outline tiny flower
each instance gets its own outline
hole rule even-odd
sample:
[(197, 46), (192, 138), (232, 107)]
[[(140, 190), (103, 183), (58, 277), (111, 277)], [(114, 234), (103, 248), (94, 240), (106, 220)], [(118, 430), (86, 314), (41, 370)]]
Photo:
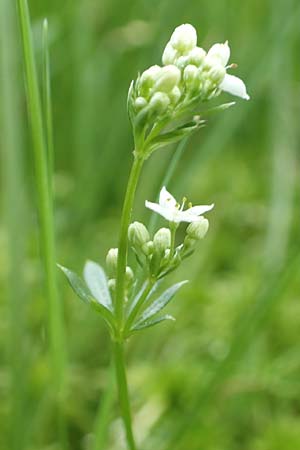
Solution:
[(154, 65), (149, 68), (143, 72), (139, 80), (139, 88), (140, 94), (141, 96), (145, 96), (147, 97), (149, 93), (149, 91), (153, 86), (154, 85), (161, 70), (161, 67), (157, 65)]
[(160, 193), (159, 203), (154, 203), (147, 201), (145, 202), (145, 206), (155, 212), (159, 214), (167, 220), (175, 223), (186, 222), (190, 223), (200, 221), (202, 220), (202, 214), (206, 212), (211, 210), (214, 206), (214, 204), (208, 205), (200, 205), (188, 208), (187, 210), (183, 211), (185, 200), (181, 207), (177, 202), (175, 198), (163, 187)]
[(126, 270), (125, 275), (126, 282), (128, 286), (131, 285), (134, 279), (134, 275), (133, 271), (130, 266), (126, 266)]
[(177, 50), (183, 54), (191, 50), (196, 46), (197, 42), (197, 33), (195, 29), (192, 25), (188, 24), (184, 24), (177, 27), (174, 31), (171, 37), (170, 42), (173, 48)]
[[(209, 72), (212, 76), (212, 80), (220, 84), (217, 87), (223, 91), (242, 98), (246, 100), (250, 100), (250, 96), (247, 93), (246, 87), (243, 81), (239, 78), (235, 76), (227, 74), (225, 70), (229, 67), (226, 67), (230, 57), (230, 48), (227, 41), (223, 44), (214, 44), (208, 52), (205, 60), (205, 64), (209, 70)], [(220, 65), (223, 66), (223, 76), (221, 76)]]

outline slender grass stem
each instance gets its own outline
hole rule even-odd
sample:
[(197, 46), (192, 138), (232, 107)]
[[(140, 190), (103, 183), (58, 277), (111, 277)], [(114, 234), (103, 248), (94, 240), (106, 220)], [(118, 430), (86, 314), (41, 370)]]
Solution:
[(107, 440), (108, 434), (109, 422), (111, 418), (111, 412), (114, 401), (114, 388), (115, 384), (114, 379), (114, 364), (112, 360), (111, 366), (108, 371), (109, 373), (109, 377), (106, 390), (103, 396), (103, 398), (99, 406), (98, 412), (96, 420), (94, 433), (95, 435), (95, 440), (93, 445), (92, 450), (103, 450), (107, 449)]
[[(43, 89), (43, 108), (47, 149), (48, 161), (49, 183), (50, 181), (52, 172), (53, 174), (54, 164), (54, 155), (53, 132), (52, 105), (51, 100), (51, 84), (49, 48), (48, 33), (48, 22), (46, 18), (43, 23)], [(50, 186), (49, 191), (52, 192), (51, 185)]]
[(128, 183), (122, 212), (120, 234), (119, 240), (118, 259), (116, 287), (116, 302), (115, 307), (116, 315), (119, 326), (119, 330), (121, 335), (123, 330), (124, 312), (124, 302), (125, 280), (125, 274), (127, 261), (128, 243), (128, 229), (130, 221), (132, 208), (135, 194), (139, 178), (144, 161), (143, 156), (135, 156)]
[(115, 364), (116, 376), (118, 387), (120, 407), (125, 429), (128, 448), (130, 450), (136, 450), (136, 447), (133, 435), (132, 426), (132, 420), (131, 416), (129, 398), (127, 381), (125, 364), (124, 353), (124, 343), (116, 342), (114, 343), (113, 352), (114, 360)]
[[(4, 218), (3, 222), (7, 239), (7, 248), (9, 256), (7, 263), (7, 280), (3, 296), (7, 304), (7, 351), (6, 358), (9, 365), (9, 388), (7, 392), (9, 403), (9, 418), (7, 425), (7, 440), (4, 441), (5, 433), (1, 442), (4, 448), (12, 450), (24, 450), (28, 444), (26, 430), (30, 427), (27, 419), (28, 401), (27, 389), (28, 377), (28, 357), (24, 345), (28, 338), (28, 329), (26, 322), (27, 292), (24, 276), (25, 243), (27, 236), (26, 218), (27, 214), (24, 198), (24, 167), (22, 138), (23, 130), (20, 105), (21, 99), (19, 65), (19, 57), (16, 34), (16, 24), (15, 9), (11, 0), (1, 0), (0, 5), (0, 94), (1, 102), (0, 125), (1, 133), (0, 137), (1, 169), (1, 189)], [(1, 404), (6, 404), (3, 398)]]
[(61, 304), (58, 297), (56, 277), (53, 208), (49, 186), (51, 185), (51, 175), (47, 162), (47, 148), (44, 133), (39, 87), (32, 39), (30, 19), (27, 0), (17, 0), (24, 58), (25, 76), (28, 110), (31, 128), (35, 169), (35, 175), (40, 227), (40, 242), (44, 268), (46, 276), (46, 292), (48, 300), (48, 329), (53, 372), (52, 385), (58, 408), (57, 421), (62, 447), (66, 449), (66, 432), (61, 402), (63, 396), (64, 386), (65, 356), (65, 345)]

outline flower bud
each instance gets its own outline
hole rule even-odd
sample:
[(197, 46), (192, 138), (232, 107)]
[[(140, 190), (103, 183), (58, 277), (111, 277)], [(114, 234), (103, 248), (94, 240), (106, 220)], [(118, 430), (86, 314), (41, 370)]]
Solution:
[(134, 279), (134, 274), (132, 269), (128, 266), (126, 266), (125, 278), (126, 280), (127, 286), (131, 285)]
[(117, 269), (118, 253), (118, 249), (116, 248), (111, 248), (108, 252), (106, 258), (106, 264), (109, 275), (113, 277), (114, 276), (116, 275)]
[(180, 56), (176, 61), (176, 66), (181, 70), (183, 70), (189, 63), (189, 57), (187, 56)]
[(160, 92), (156, 92), (152, 97), (149, 104), (151, 108), (152, 113), (159, 114), (163, 114), (167, 109), (170, 103), (170, 99), (168, 95), (166, 93)]
[(178, 54), (178, 53), (174, 48), (170, 42), (169, 41), (164, 50), (162, 58), (163, 65), (167, 65), (174, 64), (177, 58)]
[(164, 67), (163, 67), (158, 75), (154, 86), (154, 90), (163, 92), (168, 93), (179, 83), (181, 77), (181, 73), (180, 71), (176, 66), (172, 65), (168, 65)]
[(187, 86), (193, 88), (195, 85), (197, 81), (199, 72), (198, 73), (198, 68), (194, 65), (189, 64), (184, 70), (183, 77), (184, 80)]
[(149, 91), (153, 86), (154, 85), (161, 70), (161, 67), (157, 65), (154, 65), (149, 68), (143, 72), (139, 80), (139, 91), (141, 95), (141, 96), (145, 96), (147, 97), (149, 93)]
[(211, 80), (215, 83), (218, 84), (222, 82), (224, 78), (226, 73), (226, 69), (220, 64), (216, 64), (209, 70), (208, 75)]
[(108, 282), (108, 286), (111, 291), (115, 291), (116, 285), (116, 279), (112, 278), (113, 279), (109, 279)]
[(192, 25), (188, 24), (184, 24), (177, 27), (174, 31), (171, 37), (170, 42), (175, 50), (177, 50), (182, 54), (186, 53), (195, 47), (197, 43), (197, 34), (195, 29)]
[(206, 54), (205, 50), (199, 47), (195, 47), (195, 48), (191, 50), (188, 56), (189, 62), (191, 64), (193, 64), (197, 66), (198, 67), (202, 65), (204, 61)]
[(147, 256), (151, 255), (153, 252), (153, 243), (154, 242), (150, 241), (146, 243), (142, 246), (142, 252)]
[(199, 240), (203, 238), (206, 234), (208, 230), (209, 226), (209, 223), (207, 219), (203, 218), (202, 217), (200, 221), (190, 223), (186, 230), (187, 234), (187, 235), (190, 239)]
[(136, 222), (131, 223), (128, 229), (128, 237), (131, 245), (135, 248), (139, 249), (150, 240), (150, 236), (148, 231), (144, 224), (141, 223), (136, 221)]
[(182, 94), (180, 88), (179, 90), (178, 86), (175, 86), (171, 92), (169, 93), (169, 97), (172, 104), (176, 105), (179, 101), (181, 97)]
[(137, 97), (134, 103), (136, 110), (138, 111), (142, 110), (146, 105), (147, 107), (147, 100), (143, 97)]
[(154, 252), (156, 252), (160, 254), (164, 253), (171, 245), (171, 233), (170, 229), (164, 228), (162, 228), (158, 230), (154, 236), (153, 242)]
[(214, 59), (218, 60), (220, 64), (224, 67), (226, 66), (229, 60), (230, 56), (230, 48), (227, 40), (224, 44), (218, 43), (213, 45), (210, 49), (207, 54), (208, 59)]

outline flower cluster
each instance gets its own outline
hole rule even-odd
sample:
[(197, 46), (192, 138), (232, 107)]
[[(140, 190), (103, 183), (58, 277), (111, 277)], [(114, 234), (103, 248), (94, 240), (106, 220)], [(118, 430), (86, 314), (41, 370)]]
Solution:
[[(227, 40), (224, 44), (216, 43), (207, 52), (197, 45), (197, 34), (195, 28), (189, 24), (185, 24), (176, 28), (165, 48), (162, 57), (163, 66), (154, 65), (144, 71), (130, 87), (128, 99), (128, 112), (133, 125), (136, 147), (142, 147), (146, 139), (151, 152), (160, 146), (159, 135), (164, 128), (168, 129), (168, 133), (164, 135), (163, 144), (175, 142), (198, 128), (204, 121), (200, 121), (196, 110), (201, 102), (205, 102), (217, 96), (223, 91), (247, 100), (250, 98), (246, 91), (246, 87), (242, 80), (235, 76), (226, 73), (228, 68), (235, 68), (235, 64), (227, 65), (230, 57), (230, 50)], [(190, 114), (190, 118), (178, 127), (178, 121)], [(170, 130), (170, 124), (176, 123), (177, 128)], [(230, 107), (233, 103), (220, 106)]]
[[(164, 227), (158, 230), (151, 239), (150, 234), (145, 225), (139, 222), (134, 222), (129, 226), (128, 235), (130, 244), (137, 257), (139, 264), (148, 270), (150, 276), (156, 278), (161, 278), (179, 265), (181, 261), (193, 252), (199, 240), (203, 238), (208, 230), (209, 224), (208, 220), (201, 215), (209, 211), (215, 206), (213, 205), (201, 205), (195, 206), (189, 205), (188, 209), (183, 210), (186, 200), (185, 198), (180, 206), (174, 197), (163, 187), (160, 193), (158, 204), (146, 201), (145, 206), (165, 218), (169, 223), (169, 228)], [(175, 232), (181, 221), (189, 223), (183, 243), (177, 246), (175, 242)]]

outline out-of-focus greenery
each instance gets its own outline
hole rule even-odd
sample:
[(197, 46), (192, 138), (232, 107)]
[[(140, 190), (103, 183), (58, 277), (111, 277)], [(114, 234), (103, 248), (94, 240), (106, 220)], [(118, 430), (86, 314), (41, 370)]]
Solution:
[[(163, 48), (175, 26), (189, 21), (197, 28), (200, 45), (207, 49), (213, 42), (230, 41), (233, 62), (238, 62), (237, 75), (245, 80), (251, 99), (249, 103), (238, 100), (235, 107), (215, 117), (187, 144), (184, 154), (168, 187), (177, 198), (186, 194), (195, 203), (215, 202), (215, 209), (209, 216), (211, 227), (198, 252), (177, 271), (173, 281), (187, 278), (191, 281), (169, 308), (178, 321), (143, 332), (128, 343), (129, 380), (137, 439), (142, 450), (294, 450), (300, 447), (300, 316), (299, 193), (300, 4), (295, 0), (212, 1), (152, 0), (42, 0), (30, 0), (38, 70), (42, 76), (42, 19), (49, 19), (55, 156), (54, 184), (57, 260), (80, 273), (86, 259), (91, 258), (103, 264), (108, 247), (116, 246), (121, 206), (131, 161), (132, 139), (126, 112), (126, 97), (129, 84), (138, 72), (159, 61)], [(0, 448), (4, 450), (62, 450), (51, 394), (52, 377), (47, 330), (47, 310), (38, 238), (39, 234), (31, 143), (27, 119), (21, 61), (20, 34), (14, 8), (8, 8), (12, 16), (2, 14), (11, 0), (2, 0), (1, 24), (1, 137), (0, 298), (0, 392)], [(120, 429), (113, 376), (109, 365), (110, 343), (103, 323), (76, 298), (58, 273), (60, 299), (64, 306), (64, 323), (67, 351), (66, 386), (62, 404), (71, 450), (120, 449)], [(144, 199), (154, 200), (175, 149), (170, 147), (156, 153), (148, 162), (142, 176), (133, 218), (148, 223), (151, 215), (144, 208)], [(102, 420), (109, 422), (107, 442), (101, 432)], [(8, 61), (14, 65), (15, 71), (7, 70)]]

